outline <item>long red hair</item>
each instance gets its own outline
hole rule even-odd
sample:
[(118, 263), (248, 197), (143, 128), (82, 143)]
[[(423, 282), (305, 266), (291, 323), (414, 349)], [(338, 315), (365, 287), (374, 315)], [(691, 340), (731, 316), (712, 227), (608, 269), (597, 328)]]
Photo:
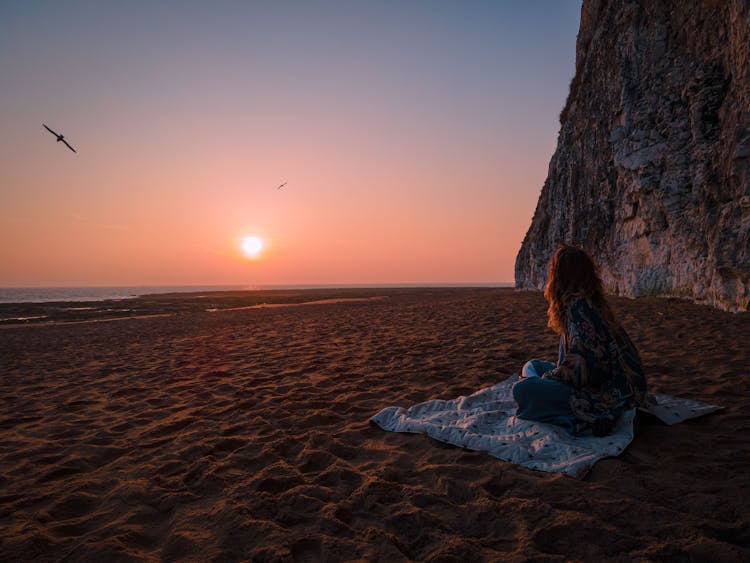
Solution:
[(612, 326), (617, 325), (614, 316), (605, 297), (602, 282), (596, 265), (591, 257), (582, 249), (560, 242), (550, 262), (546, 288), (544, 294), (549, 303), (548, 312), (548, 326), (559, 333), (564, 332), (564, 318), (567, 307), (573, 299), (582, 298), (588, 299), (599, 311), (605, 321)]

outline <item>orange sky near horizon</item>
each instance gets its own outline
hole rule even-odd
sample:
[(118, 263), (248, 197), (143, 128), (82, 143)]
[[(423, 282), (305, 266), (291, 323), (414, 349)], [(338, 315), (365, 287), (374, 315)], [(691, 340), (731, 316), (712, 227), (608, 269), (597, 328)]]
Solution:
[[(555, 144), (559, 116), (572, 75), (580, 2), (516, 3), (392, 2), (350, 4), (324, 1), (311, 3), (185, 3), (131, 4), (74, 2), (64, 7), (34, 2), (0, 6), (0, 116), (3, 132), (0, 153), (0, 286), (341, 284), (512, 282), (515, 256), (530, 222)], [(260, 259), (248, 260), (239, 247), (244, 236), (261, 236), (266, 246)], [(64, 135), (79, 153), (73, 154), (41, 127), (43, 122)]]

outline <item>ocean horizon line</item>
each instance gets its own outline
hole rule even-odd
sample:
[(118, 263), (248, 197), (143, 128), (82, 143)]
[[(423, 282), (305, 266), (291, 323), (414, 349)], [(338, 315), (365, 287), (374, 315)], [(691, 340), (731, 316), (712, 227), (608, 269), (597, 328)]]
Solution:
[(154, 294), (235, 291), (313, 290), (318, 289), (365, 289), (434, 288), (491, 288), (514, 287), (514, 282), (429, 282), (397, 283), (303, 284), (235, 284), (199, 285), (103, 285), (81, 286), (22, 286), (0, 287), (0, 303), (31, 303), (100, 301), (129, 299)]

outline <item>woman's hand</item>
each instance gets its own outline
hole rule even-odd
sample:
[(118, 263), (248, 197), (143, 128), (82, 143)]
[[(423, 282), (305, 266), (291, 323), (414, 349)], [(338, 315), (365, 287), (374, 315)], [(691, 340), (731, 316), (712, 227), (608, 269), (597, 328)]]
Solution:
[(580, 387), (582, 381), (586, 381), (585, 371), (587, 371), (586, 362), (582, 355), (575, 353), (567, 353), (561, 364), (556, 368), (544, 374), (545, 378), (566, 382), (575, 387)]

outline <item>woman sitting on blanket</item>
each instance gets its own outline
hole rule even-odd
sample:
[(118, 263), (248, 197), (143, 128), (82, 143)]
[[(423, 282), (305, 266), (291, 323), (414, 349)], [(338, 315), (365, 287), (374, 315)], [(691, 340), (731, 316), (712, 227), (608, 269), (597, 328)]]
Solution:
[(616, 320), (604, 296), (602, 284), (595, 264), (586, 252), (576, 247), (560, 244), (551, 259), (545, 296), (549, 303), (548, 314), (548, 326), (562, 335), (558, 364), (539, 360), (531, 360), (524, 365), (521, 379), (513, 386), (513, 396), (518, 404), (517, 417), (559, 425), (576, 434), (592, 430), (596, 437), (609, 434), (622, 413), (644, 403), (647, 395), (647, 384), (638, 352), (625, 331)]

